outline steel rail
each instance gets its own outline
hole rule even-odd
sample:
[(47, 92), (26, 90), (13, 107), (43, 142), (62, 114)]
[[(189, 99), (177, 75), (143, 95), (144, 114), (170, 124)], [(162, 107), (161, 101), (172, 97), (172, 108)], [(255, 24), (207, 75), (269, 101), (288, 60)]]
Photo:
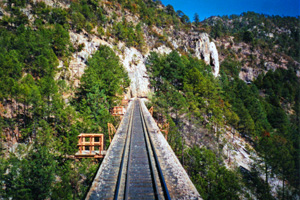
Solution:
[(129, 121), (128, 126), (126, 133), (126, 138), (123, 150), (122, 157), (122, 158), (119, 171), (118, 178), (115, 190), (114, 200), (117, 200), (119, 195), (121, 182), (122, 175), (124, 162), (126, 149), (128, 141), (131, 137), (132, 127), (133, 113), (135, 106), (133, 101), (132, 111), (131, 112)]
[(143, 119), (141, 110), (140, 101), (138, 101), (139, 105), (140, 116), (141, 118), (144, 135), (146, 148), (147, 150), (148, 159), (150, 166), (151, 176), (154, 188), (155, 199), (160, 200), (158, 188), (157, 182), (155, 176), (155, 170), (153, 162), (151, 158), (151, 145), (149, 148), (149, 142), (150, 144), (149, 138), (147, 133), (147, 129), (146, 131), (144, 121)]
[[(130, 183), (129, 185), (130, 179), (129, 170), (131, 166), (131, 160), (132, 148), (131, 150), (133, 139), (133, 124), (134, 116), (138, 116), (137, 110), (139, 113), (139, 118), (141, 121), (143, 135), (145, 142), (148, 164), (149, 162), (149, 167), (151, 174), (150, 174), (152, 182), (153, 190), (154, 194), (154, 198), (158, 200), (165, 199), (169, 200), (171, 199), (162, 171), (161, 167), (158, 160), (158, 157), (155, 150), (152, 139), (150, 136), (148, 126), (142, 111), (141, 104), (140, 100), (135, 100), (133, 103), (132, 109), (130, 117), (126, 134), (126, 138), (123, 150), (117, 182), (115, 190), (114, 200), (120, 199), (129, 199), (129, 189)], [(124, 188), (124, 194), (122, 191), (120, 194), (121, 187)], [(163, 197), (158, 193), (163, 192)], [(127, 166), (124, 164), (127, 160)], [(125, 169), (126, 166), (126, 173), (123, 172)], [(125, 182), (125, 186), (121, 184)], [(160, 187), (158, 186), (158, 182), (160, 183)], [(156, 179), (157, 175), (159, 180)], [(157, 172), (156, 176), (155, 172)]]
[[(125, 184), (124, 199), (127, 200), (129, 195), (129, 182), (128, 173), (131, 166), (131, 162), (130, 162), (132, 154), (131, 156), (131, 150), (132, 136), (132, 132), (130, 135), (130, 139), (128, 149), (128, 156), (127, 167), (125, 179)], [(135, 104), (135, 100), (133, 103)], [(134, 110), (133, 108), (133, 112), (134, 114)], [(132, 118), (133, 120), (133, 117)]]
[[(150, 136), (148, 126), (144, 116), (142, 113), (142, 109), (140, 105), (140, 114), (142, 119), (142, 123), (145, 135), (149, 138), (150, 143), (152, 152), (153, 152), (155, 162), (158, 173), (161, 183), (165, 199), (169, 200), (171, 199), (164, 176), (163, 175), (161, 167), (158, 160), (158, 155), (157, 157), (156, 151), (153, 144), (152, 138)], [(139, 99), (139, 104), (141, 104), (140, 101)], [(148, 149), (148, 146), (147, 147)], [(152, 165), (152, 162), (151, 163)]]

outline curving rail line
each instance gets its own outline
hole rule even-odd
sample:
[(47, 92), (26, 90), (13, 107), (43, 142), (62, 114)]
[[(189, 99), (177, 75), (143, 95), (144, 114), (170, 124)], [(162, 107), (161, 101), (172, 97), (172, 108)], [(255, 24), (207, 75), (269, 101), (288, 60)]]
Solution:
[(116, 185), (114, 199), (163, 199), (171, 199), (169, 193), (153, 144), (149, 132), (146, 121), (142, 113), (139, 100), (135, 100), (128, 125), (126, 139), (124, 147)]

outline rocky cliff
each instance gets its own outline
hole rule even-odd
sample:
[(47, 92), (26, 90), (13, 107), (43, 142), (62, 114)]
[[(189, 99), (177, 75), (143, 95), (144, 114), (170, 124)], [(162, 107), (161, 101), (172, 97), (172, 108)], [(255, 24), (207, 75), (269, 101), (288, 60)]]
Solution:
[[(56, 76), (58, 80), (62, 76), (67, 79), (72, 86), (78, 87), (80, 83), (80, 78), (84, 72), (88, 58), (97, 50), (100, 45), (106, 45), (112, 48), (119, 57), (131, 80), (130, 87), (126, 96), (129, 97), (147, 97), (150, 91), (149, 84), (145, 62), (151, 51), (155, 51), (161, 54), (167, 54), (174, 50), (186, 54), (191, 54), (199, 59), (204, 60), (206, 64), (212, 66), (213, 75), (217, 77), (219, 73), (219, 57), (215, 42), (211, 40), (208, 34), (198, 31), (192, 26), (187, 30), (181, 30), (173, 26), (167, 27), (158, 27), (154, 25), (150, 26), (142, 22), (143, 38), (145, 43), (143, 50), (128, 46), (122, 41), (118, 40), (108, 32), (112, 30), (114, 25), (119, 22), (125, 21), (135, 26), (141, 22), (140, 16), (132, 13), (127, 10), (123, 11), (117, 9), (117, 5), (112, 6), (109, 2), (102, 2), (98, 5), (102, 7), (103, 11), (110, 20), (109, 22), (101, 27), (107, 34), (99, 34), (97, 25), (92, 31), (85, 31), (83, 28), (81, 31), (69, 30), (70, 40), (73, 45), (77, 50), (71, 55), (70, 60), (66, 63), (61, 61), (58, 67), (67, 70), (63, 70)], [(33, 3), (44, 2), (46, 6), (68, 10), (70, 9), (70, 2), (66, 1), (43, 0), (41, 1), (33, 1)], [(33, 10), (34, 9), (30, 4), (21, 10), (28, 18), (31, 24), (34, 24), (37, 17)], [(8, 13), (2, 12), (1, 18)], [(164, 5), (160, 5), (160, 9), (164, 9)], [(164, 42), (159, 38), (165, 37)]]
[[(69, 66), (69, 78), (72, 80), (75, 87), (79, 87), (79, 79), (82, 75), (86, 66), (87, 59), (95, 52), (100, 45), (107, 45), (111, 47), (119, 57), (130, 78), (131, 82), (128, 94), (126, 95), (128, 98), (133, 97), (147, 97), (150, 90), (149, 85), (149, 81), (146, 68), (145, 63), (151, 51), (154, 51), (161, 54), (169, 54), (172, 50), (171, 48), (164, 45), (155, 48), (151, 48), (151, 46), (147, 46), (148, 50), (145, 54), (133, 47), (127, 47), (124, 43), (120, 42), (115, 46), (109, 39), (102, 39), (93, 34), (89, 34), (85, 32), (79, 33), (70, 32), (71, 40), (74, 46), (83, 45), (82, 50), (73, 54)], [(195, 36), (195, 33), (190, 35), (184, 34), (179, 39), (175, 40), (171, 38), (168, 40), (173, 41), (173, 45), (177, 47), (176, 49), (192, 49), (196, 57), (205, 61), (205, 63), (212, 66), (214, 76), (217, 77), (219, 73), (219, 63), (218, 52), (215, 43), (209, 39), (208, 33), (201, 33)], [(152, 38), (147, 38), (145, 35), (148, 44), (152, 43)]]
[(298, 41), (299, 35), (299, 22), (297, 18), (294, 18), (264, 15), (251, 12), (247, 12), (240, 15), (232, 15), (229, 17), (211, 17), (203, 21), (201, 25), (208, 27), (211, 37), (215, 38), (215, 42), (219, 52), (220, 63), (229, 58), (239, 62), (237, 67), (240, 69), (239, 78), (249, 83), (256, 79), (259, 74), (266, 73), (270, 70), (274, 71), (279, 68), (286, 69), (293, 68), (299, 78), (300, 76), (299, 43)]

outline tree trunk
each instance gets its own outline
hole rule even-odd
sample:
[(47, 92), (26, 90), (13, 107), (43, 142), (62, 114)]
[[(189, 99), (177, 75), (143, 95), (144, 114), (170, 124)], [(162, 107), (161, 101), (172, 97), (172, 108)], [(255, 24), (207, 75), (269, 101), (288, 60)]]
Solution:
[(50, 95), (48, 95), (47, 99), (48, 109), (47, 107), (48, 112), (47, 121), (49, 124), (50, 112)]
[(25, 111), (26, 107), (25, 109), (26, 105), (26, 101), (24, 96), (23, 107), (23, 125), (25, 129), (26, 123), (26, 113)]
[(268, 179), (268, 165), (266, 164), (266, 160), (265, 162), (265, 172), (266, 180), (265, 185), (266, 183), (267, 192), (269, 192), (269, 188)]
[(11, 96), (11, 105), (10, 103), (11, 111), (11, 116), (12, 122), (10, 127), (11, 131), (11, 135), (13, 139), (15, 137), (16, 138), (15, 134), (14, 133), (14, 126), (13, 119), (14, 119), (13, 115), (14, 111), (13, 106), (13, 100)]
[(282, 188), (283, 192), (282, 190), (283, 195), (282, 193), (282, 199), (284, 200), (285, 198), (285, 183), (284, 185), (285, 178), (283, 177), (282, 183), (283, 187), (282, 185), (283, 190)]
[(16, 100), (17, 112), (16, 116), (18, 131), (18, 136), (19, 134), (19, 111), (18, 98), (16, 94)]
[(183, 132), (182, 135), (182, 164), (184, 167), (184, 141)]
[(220, 141), (218, 129), (218, 127), (216, 124), (216, 131), (217, 137), (218, 151), (218, 157), (220, 160)]

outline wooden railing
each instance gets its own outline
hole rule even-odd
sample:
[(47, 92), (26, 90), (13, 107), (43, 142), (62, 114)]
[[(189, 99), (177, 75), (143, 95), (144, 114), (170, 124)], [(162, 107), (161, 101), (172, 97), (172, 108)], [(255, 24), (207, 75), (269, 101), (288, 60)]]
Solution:
[(104, 157), (103, 153), (104, 145), (104, 136), (103, 134), (89, 133), (81, 133), (78, 137), (78, 144), (79, 152), (77, 152), (75, 156), (78, 158), (92, 157), (97, 158), (102, 158)]
[(112, 115), (115, 116), (123, 116), (124, 115), (126, 110), (125, 109), (123, 106), (117, 106), (113, 108), (113, 111)]

